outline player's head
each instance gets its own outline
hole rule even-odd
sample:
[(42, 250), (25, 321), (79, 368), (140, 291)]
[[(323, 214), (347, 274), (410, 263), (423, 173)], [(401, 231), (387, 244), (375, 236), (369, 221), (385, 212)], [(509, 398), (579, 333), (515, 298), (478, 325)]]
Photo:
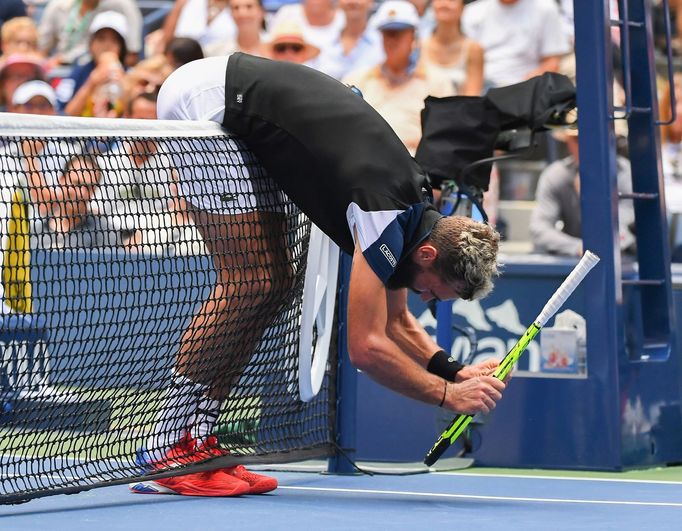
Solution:
[(435, 225), (428, 239), (421, 243), (401, 265), (387, 284), (392, 289), (406, 287), (420, 294), (423, 300), (446, 300), (458, 298), (472, 300), (484, 297), (492, 290), (494, 277), (498, 274), (497, 257), (499, 234), (488, 225), (460, 216), (442, 217)]

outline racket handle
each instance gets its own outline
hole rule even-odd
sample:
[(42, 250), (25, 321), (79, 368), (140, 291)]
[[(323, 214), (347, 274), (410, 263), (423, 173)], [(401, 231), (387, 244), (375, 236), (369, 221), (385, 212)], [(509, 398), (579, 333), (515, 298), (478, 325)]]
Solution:
[(444, 431), (431, 449), (426, 455), (423, 462), (428, 466), (433, 465), (461, 434), (469, 424), (473, 418), (473, 415), (463, 414), (458, 414)]
[(536, 319), (536, 323), (542, 328), (547, 322), (559, 309), (582, 281), (589, 272), (600, 260), (597, 255), (588, 250), (586, 251), (581, 259), (561, 285), (552, 296)]

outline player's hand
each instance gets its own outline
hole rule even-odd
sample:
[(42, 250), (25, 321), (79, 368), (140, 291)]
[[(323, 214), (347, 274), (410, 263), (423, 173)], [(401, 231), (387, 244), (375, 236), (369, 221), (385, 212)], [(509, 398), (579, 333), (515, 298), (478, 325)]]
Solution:
[(456, 412), (473, 415), (479, 413), (487, 414), (496, 407), (496, 402), (500, 399), (505, 388), (506, 384), (498, 379), (491, 376), (476, 376), (460, 383), (448, 384), (446, 399), (444, 406)]
[(492, 358), (480, 363), (466, 366), (459, 370), (456, 376), (455, 382), (459, 383), (479, 376), (492, 376), (499, 365), (499, 360)]

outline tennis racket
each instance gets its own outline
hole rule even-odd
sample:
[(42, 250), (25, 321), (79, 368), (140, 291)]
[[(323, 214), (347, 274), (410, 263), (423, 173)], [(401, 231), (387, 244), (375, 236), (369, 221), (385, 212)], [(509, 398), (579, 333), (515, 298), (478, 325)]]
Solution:
[[(587, 250), (581, 260), (551, 297), (535, 320), (504, 358), (492, 376), (501, 380), (505, 379), (509, 374), (521, 355), (540, 330), (559, 309), (582, 281), (587, 274), (599, 261), (599, 257)], [(424, 461), (427, 466), (433, 465), (441, 456), (457, 439), (471, 422), (473, 415), (459, 414), (453, 420), (426, 455)]]

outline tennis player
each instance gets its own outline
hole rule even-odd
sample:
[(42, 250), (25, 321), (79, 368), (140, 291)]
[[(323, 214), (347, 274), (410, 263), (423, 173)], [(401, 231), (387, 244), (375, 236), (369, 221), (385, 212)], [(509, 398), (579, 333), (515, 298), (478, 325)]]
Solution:
[[(457, 363), (431, 339), (407, 308), (407, 288), (419, 293), (423, 301), (479, 298), (487, 294), (497, 273), (496, 259), (499, 236), (491, 227), (464, 217), (444, 217), (431, 206), (427, 177), (380, 115), (350, 88), (308, 67), (235, 53), (229, 57), (214, 57), (188, 63), (174, 72), (162, 86), (158, 101), (159, 119), (213, 120), (237, 135), (258, 158), (267, 175), (252, 167), (247, 181), (234, 179), (234, 163), (244, 164), (235, 141), (229, 172), (206, 179), (206, 170), (193, 171), (191, 165), (179, 164), (179, 190), (189, 204), (190, 213), (213, 256), (219, 281), (183, 336), (168, 395), (159, 413), (158, 424), (145, 458), (150, 469), (164, 469), (222, 453), (213, 434), (221, 404), (245, 367), (260, 337), (290, 292), (293, 276), (283, 231), (280, 191), (284, 191), (308, 217), (353, 258), (348, 305), (348, 347), (352, 362), (376, 381), (404, 395), (460, 413), (488, 413), (500, 398), (506, 384), (490, 376), (499, 362), (493, 360), (467, 367)], [(267, 492), (278, 486), (275, 479), (249, 472), (240, 466), (131, 485), (133, 492), (217, 496)]]

